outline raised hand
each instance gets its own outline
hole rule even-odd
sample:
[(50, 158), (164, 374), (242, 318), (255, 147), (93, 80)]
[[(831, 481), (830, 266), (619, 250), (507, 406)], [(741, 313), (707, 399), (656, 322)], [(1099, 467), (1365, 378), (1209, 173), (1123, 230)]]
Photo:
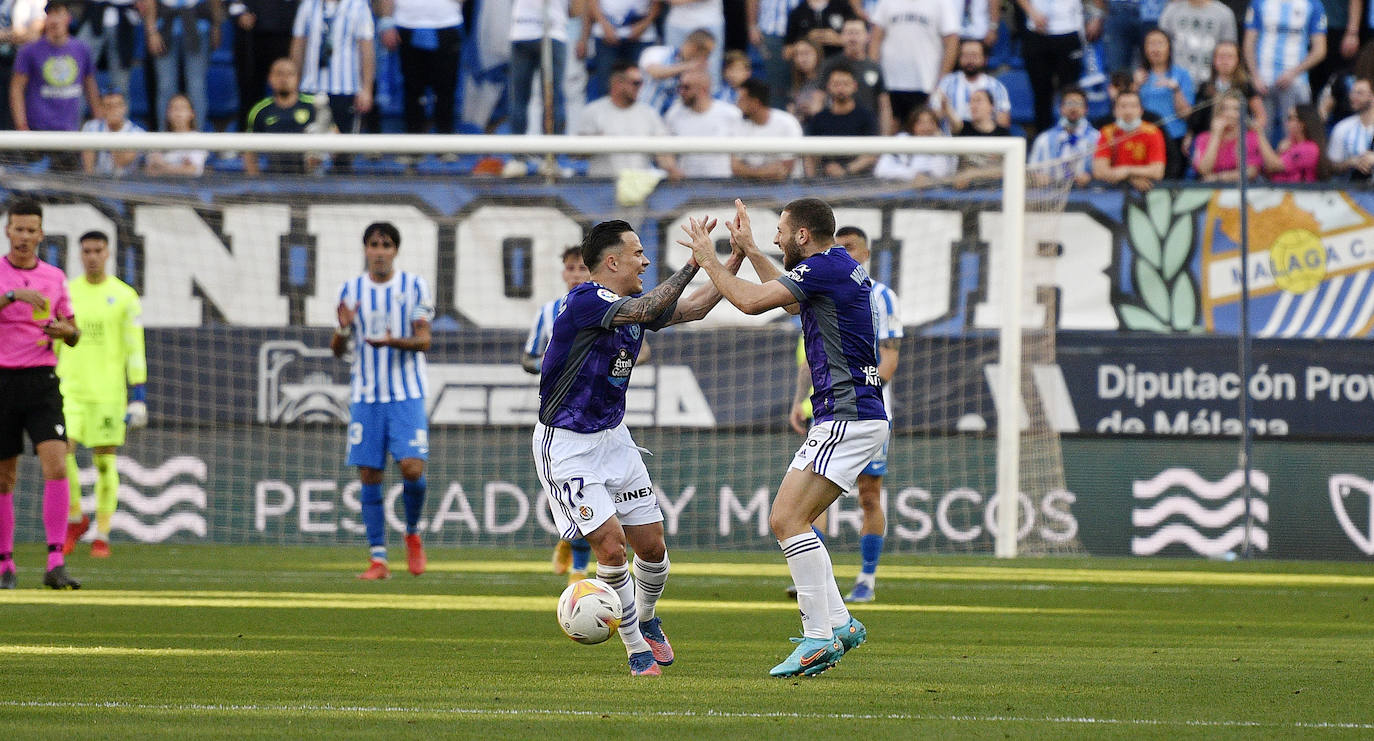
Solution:
[(736, 215), (734, 219), (725, 221), (727, 228), (731, 235), (730, 243), (733, 249), (742, 253), (746, 253), (757, 248), (754, 242), (753, 234), (749, 216), (746, 208), (741, 199), (735, 199)]
[(700, 219), (689, 217), (688, 224), (681, 227), (688, 237), (684, 240), (680, 239), (676, 242), (692, 250), (694, 263), (700, 265), (714, 258), (714, 244), (710, 237), (711, 232), (717, 224), (717, 220), (705, 216)]

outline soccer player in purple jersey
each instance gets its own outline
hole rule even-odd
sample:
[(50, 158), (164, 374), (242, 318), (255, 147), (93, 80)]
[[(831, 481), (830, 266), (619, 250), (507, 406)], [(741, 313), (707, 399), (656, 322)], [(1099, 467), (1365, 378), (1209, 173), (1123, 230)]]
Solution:
[(10, 205), (5, 230), (11, 248), (0, 264), (0, 589), (14, 589), (16, 584), (13, 550), (15, 523), (13, 495), (17, 477), (17, 464), (26, 432), (40, 461), (44, 483), (42, 513), (48, 553), (44, 584), (54, 589), (80, 588), (81, 584), (66, 573), (63, 551), (69, 497), (65, 466), (66, 440), (62, 398), (56, 372), (55, 339), (75, 347), (79, 336), (63, 271), (38, 259), (37, 250), (43, 239), (42, 206), (25, 198)]
[(780, 307), (800, 314), (814, 391), (811, 397), (815, 422), (793, 459), (772, 504), (769, 524), (785, 555), (795, 585), (804, 631), (792, 653), (769, 672), (773, 676), (816, 675), (828, 669), (867, 638), (864, 626), (850, 615), (836, 584), (828, 552), (810, 525), (841, 494), (853, 489), (857, 476), (884, 447), (889, 425), (883, 401), (878, 354), (878, 319), (872, 281), (864, 269), (834, 240), (835, 222), (831, 206), (816, 198), (790, 201), (782, 212), (774, 242), (783, 250), (785, 274), (757, 249), (744, 203), (736, 200), (736, 219), (727, 223), (733, 249), (746, 255), (765, 284), (756, 284), (733, 275), (716, 259), (709, 224), (692, 219), (684, 229), (689, 237), (679, 243), (686, 245), (722, 295), (740, 310), (753, 315)]
[[(657, 676), (675, 657), (654, 610), (670, 572), (661, 509), (640, 453), (624, 422), (626, 390), (646, 331), (703, 318), (721, 299), (720, 293), (709, 283), (680, 301), (681, 294), (698, 270), (695, 259), (643, 295), (642, 276), (650, 263), (638, 236), (626, 221), (601, 222), (591, 229), (582, 243), (583, 260), (590, 270), (590, 281), (573, 288), (554, 322), (552, 336), (542, 362), (539, 421), (533, 435), (534, 461), (562, 538), (586, 537), (597, 557), (597, 577), (615, 589), (623, 605), (619, 633), (626, 646), (632, 676)], [(722, 269), (737, 272), (745, 257), (735, 251)], [(626, 555), (627, 541), (635, 553), (634, 577), (630, 576)]]
[(408, 571), (417, 577), (426, 570), (426, 559), (418, 527), (427, 488), (423, 471), (429, 450), (425, 403), (427, 380), (424, 352), (431, 346), (434, 299), (423, 277), (393, 267), (402, 240), (398, 229), (389, 222), (374, 222), (364, 230), (363, 241), (367, 272), (341, 285), (337, 310), (338, 324), (329, 346), (336, 357), (343, 357), (356, 333), (351, 362), (351, 396), (347, 462), (358, 467), (361, 484), (360, 505), (370, 551), (369, 567), (357, 577), (366, 580), (389, 579), (382, 481), (388, 452), (402, 473)]

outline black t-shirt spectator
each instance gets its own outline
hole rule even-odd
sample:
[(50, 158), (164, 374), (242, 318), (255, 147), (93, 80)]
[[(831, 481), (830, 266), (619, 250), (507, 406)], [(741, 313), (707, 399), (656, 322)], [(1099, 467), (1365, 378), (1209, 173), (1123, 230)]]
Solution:
[(886, 92), (880, 66), (871, 60), (852, 60), (841, 54), (825, 58), (817, 79), (827, 80), (831, 69), (840, 66), (848, 66), (854, 73), (858, 88), (854, 96), (857, 106), (874, 111), (878, 110), (877, 97)]
[[(273, 97), (264, 98), (248, 113), (248, 133), (303, 134), (316, 121), (317, 113), (314, 95), (300, 94), (295, 104), (289, 107), (279, 106)], [(266, 172), (290, 174), (302, 174), (306, 171), (304, 155), (297, 153), (267, 153)]]
[[(821, 11), (815, 11), (806, 1), (802, 2), (788, 14), (784, 40), (784, 44), (792, 44), (806, 37), (809, 32), (816, 29), (827, 28), (838, 33), (846, 20), (857, 18), (848, 0), (831, 0)], [(826, 59), (842, 52), (842, 47), (838, 45), (824, 45), (823, 50)]]
[[(871, 110), (858, 106), (847, 114), (837, 115), (829, 107), (817, 113), (807, 122), (804, 133), (808, 136), (873, 136), (878, 134), (878, 123), (875, 115)], [(831, 162), (847, 165), (856, 157), (852, 156), (829, 156), (819, 158), (819, 165), (822, 169)]]

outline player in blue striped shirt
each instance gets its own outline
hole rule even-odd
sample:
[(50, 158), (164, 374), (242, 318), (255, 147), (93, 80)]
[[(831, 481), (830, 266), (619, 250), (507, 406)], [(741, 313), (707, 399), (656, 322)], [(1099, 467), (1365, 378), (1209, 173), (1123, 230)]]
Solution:
[[(536, 316), (525, 345), (521, 365), (527, 373), (539, 375), (542, 358), (552, 335), (554, 321), (563, 308), (567, 300), (567, 293), (544, 304)], [(590, 546), (584, 538), (579, 537), (573, 540), (560, 539), (555, 547), (552, 560), (554, 573), (559, 575), (568, 574), (569, 584), (586, 578), (586, 571), (590, 558)], [(561, 276), (569, 292), (589, 279), (589, 273), (583, 261), (580, 244), (565, 248), (561, 256), (563, 267)]]
[(361, 512), (370, 548), (370, 564), (358, 578), (372, 580), (389, 578), (382, 485), (387, 453), (397, 461), (402, 474), (408, 568), (415, 576), (424, 572), (426, 560), (418, 528), (426, 490), (424, 467), (429, 448), (425, 403), (427, 384), (424, 352), (430, 348), (434, 300), (423, 277), (393, 268), (401, 239), (398, 229), (390, 222), (375, 222), (364, 229), (363, 240), (367, 272), (344, 283), (339, 291), (338, 326), (329, 345), (336, 357), (342, 357), (352, 345), (350, 423), (348, 427), (348, 464), (359, 467)]

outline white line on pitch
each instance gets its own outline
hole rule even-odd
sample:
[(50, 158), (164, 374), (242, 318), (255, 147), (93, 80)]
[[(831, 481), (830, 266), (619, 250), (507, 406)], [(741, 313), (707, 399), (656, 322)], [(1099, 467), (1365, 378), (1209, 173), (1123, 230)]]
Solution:
[(141, 711), (231, 713), (336, 713), (359, 714), (448, 715), (503, 717), (528, 715), (557, 717), (606, 716), (645, 718), (795, 719), (814, 720), (879, 720), (988, 723), (1036, 723), (1074, 725), (1165, 726), (1232, 728), (1265, 728), (1374, 730), (1374, 722), (1344, 722), (1328, 721), (1283, 723), (1238, 720), (1130, 719), (1079, 717), (1042, 717), (910, 714), (802, 713), (795, 712), (659, 711), (633, 712), (604, 710), (464, 708), (336, 705), (318, 705), (200, 704), (152, 704), (116, 702), (0, 701), (0, 707), (20, 708), (91, 709), (112, 709)]

